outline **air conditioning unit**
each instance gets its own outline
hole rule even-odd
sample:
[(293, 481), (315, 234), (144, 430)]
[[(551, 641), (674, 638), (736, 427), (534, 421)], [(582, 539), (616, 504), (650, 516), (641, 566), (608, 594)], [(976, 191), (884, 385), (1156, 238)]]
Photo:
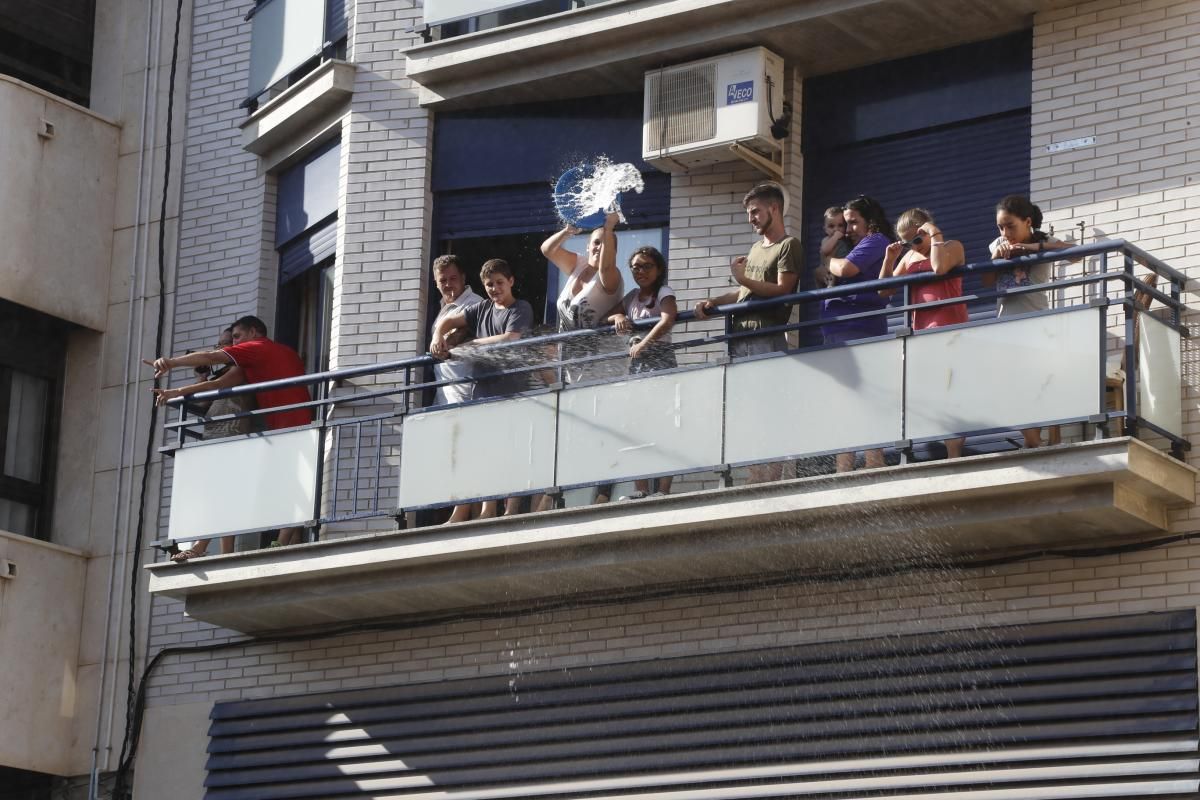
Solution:
[(761, 46), (707, 59), (645, 72), (644, 88), (643, 159), (668, 172), (683, 172), (695, 167), (743, 157), (777, 177), (782, 167), (782, 142), (772, 136), (772, 123), (784, 116), (783, 59)]

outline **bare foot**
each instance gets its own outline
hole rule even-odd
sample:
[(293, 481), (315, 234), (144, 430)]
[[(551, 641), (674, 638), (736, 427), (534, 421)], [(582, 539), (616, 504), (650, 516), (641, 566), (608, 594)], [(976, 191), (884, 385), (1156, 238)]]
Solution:
[(444, 524), (448, 525), (468, 521), (471, 519), (471, 505), (459, 505), (454, 507), (451, 515)]

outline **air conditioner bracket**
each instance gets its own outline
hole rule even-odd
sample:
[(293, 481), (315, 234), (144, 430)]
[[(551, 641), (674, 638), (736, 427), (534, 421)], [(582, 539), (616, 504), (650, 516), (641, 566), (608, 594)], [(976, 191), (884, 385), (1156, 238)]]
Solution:
[(782, 150), (778, 154), (778, 159), (765, 157), (753, 150), (739, 143), (735, 142), (729, 146), (731, 151), (738, 157), (750, 164), (774, 180), (782, 182), (783, 178), (783, 161)]

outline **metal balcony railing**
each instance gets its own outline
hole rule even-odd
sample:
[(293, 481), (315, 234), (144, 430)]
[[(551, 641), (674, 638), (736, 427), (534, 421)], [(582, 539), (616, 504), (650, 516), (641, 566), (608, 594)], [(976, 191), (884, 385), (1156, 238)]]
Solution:
[[(896, 322), (886, 335), (835, 346), (813, 347), (738, 359), (708, 352), (699, 363), (641, 375), (565, 385), (556, 377), (566, 367), (627, 357), (623, 349), (564, 360), (555, 344), (613, 333), (612, 328), (547, 335), (476, 349), (475, 357), (512, 360), (500, 374), (544, 375), (552, 371), (546, 386), (509, 397), (438, 407), (418, 407), (420, 393), (450, 382), (421, 380), (434, 358), (422, 356), (192, 395), (193, 402), (298, 385), (315, 387), (317, 400), (210, 419), (191, 415), (178, 399), (179, 417), (165, 426), (178, 436), (164, 451), (175, 457), (169, 539), (189, 541), (293, 525), (320, 525), (516, 495), (559, 495), (566, 489), (658, 476), (716, 472), (728, 480), (733, 467), (882, 447), (903, 463), (926, 444), (959, 436), (998, 438), (1019, 429), (1081, 423), (1101, 438), (1118, 425), (1123, 435), (1147, 434), (1179, 457), (1190, 447), (1182, 423), (1181, 299), (1186, 276), (1122, 239), (1014, 259), (967, 265), (950, 274), (967, 276), (1049, 261), (1092, 260), (1083, 274), (1038, 286), (980, 292), (921, 306), (909, 302), (912, 286), (946, 277), (921, 273), (719, 307), (719, 316), (767, 306), (816, 304), (827, 298), (875, 289), (895, 290), (901, 303), (877, 312), (803, 321), (748, 333), (687, 331), (693, 313), (680, 313), (671, 346), (683, 354), (748, 335), (805, 329), (846, 319), (887, 313)], [(912, 309), (1079, 286), (1078, 301), (1041, 312), (913, 332), (905, 323)], [(318, 419), (308, 427), (197, 442), (205, 423), (273, 413), (285, 408), (312, 408)], [(213, 474), (236, 476), (222, 482), (220, 502), (213, 502)], [(1157, 276), (1149, 281), (1136, 277), (1137, 264)]]

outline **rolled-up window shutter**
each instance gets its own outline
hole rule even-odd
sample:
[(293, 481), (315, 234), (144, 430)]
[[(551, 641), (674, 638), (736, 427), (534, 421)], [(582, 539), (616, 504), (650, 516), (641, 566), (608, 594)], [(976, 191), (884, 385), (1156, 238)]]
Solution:
[(277, 222), (275, 240), (280, 257), (279, 278), (283, 284), (335, 254), (340, 163), (340, 141), (334, 140), (322, 146), (302, 162), (281, 173), (278, 178)]
[(327, 43), (335, 43), (347, 36), (347, 21), (345, 5), (345, 0), (325, 0), (326, 6), (325, 29), (325, 38)]
[(337, 219), (335, 215), (290, 242), (279, 250), (280, 263), (279, 270), (279, 283), (287, 283), (310, 268), (334, 256), (336, 248)]

